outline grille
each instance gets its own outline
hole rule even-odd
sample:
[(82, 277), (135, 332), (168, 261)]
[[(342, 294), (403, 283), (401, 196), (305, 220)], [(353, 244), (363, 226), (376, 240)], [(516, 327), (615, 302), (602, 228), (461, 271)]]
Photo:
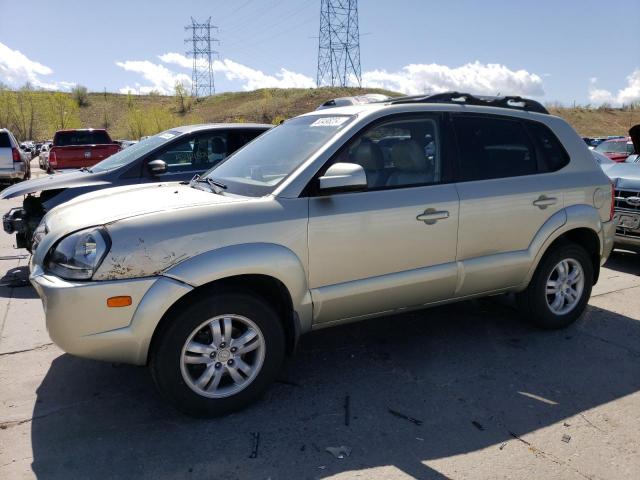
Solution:
[[(640, 192), (633, 190), (615, 190), (615, 210), (623, 210), (633, 212), (639, 212), (640, 214)], [(639, 200), (636, 202), (630, 203), (626, 200), (630, 198), (638, 198)]]

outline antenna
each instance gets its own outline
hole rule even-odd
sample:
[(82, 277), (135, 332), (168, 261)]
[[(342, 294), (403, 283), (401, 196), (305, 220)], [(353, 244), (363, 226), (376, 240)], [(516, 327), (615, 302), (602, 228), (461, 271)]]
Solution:
[(361, 87), (361, 75), (360, 52), (357, 0), (321, 0), (320, 24), (317, 81), (317, 87), (325, 85), (346, 87), (352, 82)]
[(192, 56), (193, 62), (191, 95), (196, 98), (213, 95), (215, 92), (214, 76), (212, 66), (212, 56), (219, 54), (211, 48), (212, 43), (219, 43), (218, 39), (211, 37), (211, 29), (217, 31), (217, 27), (211, 24), (211, 16), (203, 23), (199, 23), (191, 16), (191, 25), (185, 26), (185, 30), (191, 30), (191, 37), (186, 39), (184, 43), (191, 43), (192, 47), (191, 51), (186, 52), (187, 55)]

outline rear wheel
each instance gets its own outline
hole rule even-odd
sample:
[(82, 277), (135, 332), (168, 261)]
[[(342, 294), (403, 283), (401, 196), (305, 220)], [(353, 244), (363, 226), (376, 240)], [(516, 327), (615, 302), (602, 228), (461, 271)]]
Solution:
[(558, 329), (568, 326), (581, 316), (585, 309), (591, 294), (594, 276), (592, 260), (585, 250), (577, 244), (567, 243), (554, 248), (543, 257), (529, 285), (526, 290), (518, 294), (517, 298), (519, 307), (523, 314), (536, 326), (547, 329)]
[(204, 298), (187, 307), (160, 332), (150, 356), (150, 369), (159, 392), (177, 408), (187, 414), (200, 417), (215, 417), (239, 410), (257, 399), (275, 378), (283, 362), (285, 350), (285, 337), (280, 321), (271, 306), (261, 298), (243, 294), (221, 294), (211, 298)]

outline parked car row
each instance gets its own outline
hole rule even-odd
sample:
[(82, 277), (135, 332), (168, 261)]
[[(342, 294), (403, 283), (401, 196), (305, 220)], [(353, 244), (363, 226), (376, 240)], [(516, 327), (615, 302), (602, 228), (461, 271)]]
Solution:
[(30, 280), (43, 300), (48, 331), (53, 341), (68, 353), (90, 358), (148, 366), (158, 391), (175, 406), (190, 415), (212, 417), (237, 410), (253, 402), (276, 377), (285, 356), (293, 351), (299, 336), (311, 330), (397, 312), (490, 295), (514, 293), (523, 315), (540, 328), (554, 329), (569, 325), (583, 313), (600, 270), (617, 240), (640, 228), (640, 185), (633, 177), (640, 165), (615, 163), (607, 154), (589, 150), (566, 121), (550, 115), (540, 103), (518, 97), (482, 97), (451, 93), (428, 96), (329, 102), (316, 111), (293, 118), (272, 129), (269, 125), (202, 125), (170, 129), (124, 149), (90, 168), (23, 183), (4, 190), (0, 198), (25, 196), (24, 205), (4, 215), (4, 231), (17, 234), (18, 244), (33, 251)]
[(17, 141), (11, 132), (6, 129), (0, 129), (0, 182), (6, 184), (10, 184), (29, 179), (31, 174), (30, 165), (31, 155), (24, 150)]

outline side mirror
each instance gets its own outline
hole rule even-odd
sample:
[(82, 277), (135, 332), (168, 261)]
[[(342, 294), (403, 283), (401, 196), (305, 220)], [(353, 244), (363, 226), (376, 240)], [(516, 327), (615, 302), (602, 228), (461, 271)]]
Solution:
[(165, 161), (159, 159), (151, 161), (147, 164), (147, 168), (150, 174), (154, 176), (166, 173), (167, 169), (167, 165)]
[(364, 169), (361, 165), (353, 163), (336, 163), (328, 168), (324, 175), (319, 178), (319, 189), (324, 192), (350, 190), (361, 190), (367, 188), (367, 178)]

